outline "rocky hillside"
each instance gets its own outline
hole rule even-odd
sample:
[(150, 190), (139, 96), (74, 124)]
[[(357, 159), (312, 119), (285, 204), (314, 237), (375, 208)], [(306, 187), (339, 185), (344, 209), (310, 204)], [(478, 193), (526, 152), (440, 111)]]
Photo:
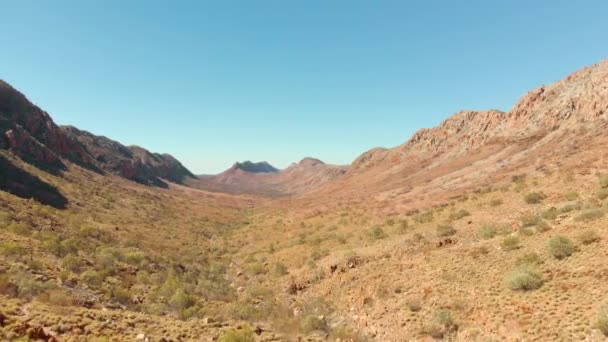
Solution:
[(135, 146), (127, 147), (105, 137), (97, 136), (70, 126), (60, 127), (54, 123), (49, 114), (33, 104), (22, 94), (5, 82), (0, 81), (0, 150), (9, 150), (12, 154), (42, 170), (55, 174), (59, 174), (66, 169), (65, 160), (98, 173), (109, 172), (143, 184), (164, 187), (168, 186), (162, 179), (181, 184), (184, 179), (195, 176), (178, 161), (170, 155), (152, 153), (140, 147)]
[(451, 196), (450, 191), (458, 191), (487, 184), (498, 175), (513, 172), (525, 165), (534, 168), (543, 168), (551, 156), (559, 164), (559, 159), (572, 153), (578, 146), (593, 145), (608, 125), (608, 59), (580, 70), (555, 83), (537, 88), (527, 93), (507, 112), (495, 110), (477, 111), (461, 111), (449, 117), (437, 127), (419, 130), (404, 144), (390, 149), (376, 148), (364, 153), (353, 162), (346, 176), (317, 189), (308, 197), (312, 200), (319, 197), (331, 198), (326, 194), (362, 200), (372, 195), (379, 200), (390, 200), (408, 206), (410, 202), (421, 203), (422, 199), (437, 196), (444, 198)]
[(279, 171), (279, 170), (265, 161), (255, 163), (250, 161), (246, 161), (244, 162), (237, 162), (228, 170), (240, 170), (251, 173), (274, 173)]
[(315, 158), (304, 158), (299, 163), (295, 163), (281, 171), (265, 162), (255, 163), (250, 162), (236, 163), (229, 169), (217, 175), (209, 176), (200, 176), (198, 180), (193, 180), (186, 183), (193, 187), (211, 191), (239, 194), (250, 194), (275, 197), (300, 194), (311, 190), (325, 183), (338, 178), (346, 172), (347, 167), (326, 164)]
[(164, 187), (166, 185), (161, 179), (181, 184), (186, 178), (195, 176), (176, 159), (170, 155), (153, 153), (143, 148), (136, 146), (125, 146), (117, 142), (103, 136), (97, 136), (85, 131), (83, 131), (71, 126), (62, 126), (61, 130), (66, 133), (69, 137), (81, 143), (95, 160), (103, 169), (139, 183)]

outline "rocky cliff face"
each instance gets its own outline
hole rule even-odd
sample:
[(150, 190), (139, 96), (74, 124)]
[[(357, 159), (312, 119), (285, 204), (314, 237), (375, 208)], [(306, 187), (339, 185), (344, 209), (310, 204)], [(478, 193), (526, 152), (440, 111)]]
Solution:
[(48, 114), (33, 104), (22, 94), (5, 82), (0, 81), (0, 149), (8, 150), (23, 160), (45, 171), (57, 174), (67, 168), (63, 160), (68, 160), (80, 166), (99, 173), (110, 172), (143, 184), (166, 187), (163, 179), (181, 184), (185, 178), (195, 176), (178, 161), (170, 155), (152, 153), (137, 146), (127, 147), (105, 137), (97, 136), (70, 126), (60, 127), (56, 125)]
[(435, 128), (418, 130), (405, 144), (391, 149), (376, 149), (368, 151), (355, 160), (352, 167), (353, 173), (387, 163), (397, 163), (441, 157), (446, 158), (456, 158), (488, 144), (510, 144), (522, 141), (538, 141), (551, 132), (568, 129), (578, 129), (592, 126), (595, 122), (608, 119), (608, 59), (574, 73), (559, 82), (532, 90), (522, 97), (510, 111), (502, 112), (497, 110), (477, 111), (461, 111), (451, 116)]
[(23, 160), (49, 172), (57, 173), (66, 168), (61, 158), (67, 159), (79, 165), (98, 171), (83, 146), (66, 136), (52, 120), (48, 114), (28, 101), (25, 96), (5, 82), (0, 81), (0, 149), (8, 149)]
[(80, 130), (72, 126), (61, 126), (60, 128), (66, 135), (82, 144), (98, 165), (105, 170), (131, 180), (144, 184), (164, 187), (167, 185), (161, 180), (164, 179), (176, 183), (182, 183), (186, 177), (193, 177), (195, 176), (177, 160), (170, 155), (153, 153), (143, 148), (136, 146), (125, 146), (115, 141), (103, 136), (97, 136), (86, 131)]

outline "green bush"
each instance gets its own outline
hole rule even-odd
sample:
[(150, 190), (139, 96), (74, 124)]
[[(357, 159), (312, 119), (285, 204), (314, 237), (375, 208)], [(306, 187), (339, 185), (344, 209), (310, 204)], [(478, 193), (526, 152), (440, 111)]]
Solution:
[(599, 180), (599, 186), (602, 188), (608, 188), (608, 174), (601, 174), (599, 177), (598, 182)]
[(528, 291), (532, 290), (537, 289), (542, 286), (543, 282), (542, 276), (536, 269), (529, 265), (522, 265), (507, 277), (506, 281), (508, 286), (513, 290), (517, 290)]
[(69, 254), (63, 258), (62, 264), (63, 268), (72, 272), (76, 273), (80, 273), (84, 265), (84, 261), (79, 257), (73, 254)]
[(542, 218), (541, 217), (537, 215), (528, 214), (521, 217), (521, 226), (525, 228), (526, 227), (531, 227), (535, 226), (541, 222), (542, 222)]
[(483, 239), (490, 239), (494, 237), (498, 234), (498, 230), (495, 225), (487, 224), (482, 226), (479, 230), (479, 236)]
[(19, 257), (27, 254), (28, 252), (26, 248), (21, 245), (11, 241), (8, 241), (1, 244), (0, 245), (0, 252), (3, 256), (10, 257)]
[(175, 310), (179, 312), (185, 309), (192, 307), (196, 302), (195, 298), (182, 289), (178, 289), (172, 296), (169, 301), (170, 306)]
[(18, 235), (27, 236), (31, 235), (31, 227), (27, 224), (24, 222), (13, 222), (9, 225), (8, 226), (8, 230)]
[(279, 262), (275, 264), (274, 274), (277, 276), (284, 276), (288, 274), (290, 274), (289, 273), (286, 266), (283, 263)]
[(599, 235), (593, 230), (589, 229), (581, 233), (578, 237), (579, 240), (582, 244), (587, 245), (599, 241), (600, 239)]
[(309, 333), (315, 331), (326, 331), (328, 328), (326, 323), (325, 320), (316, 315), (309, 315), (305, 316), (301, 323), (301, 330), (305, 333)]
[(604, 199), (608, 198), (608, 188), (602, 188), (604, 189), (599, 189), (596, 194), (597, 194), (597, 196), (600, 200), (604, 200)]
[(249, 327), (241, 329), (231, 329), (223, 331), (218, 338), (218, 342), (255, 342), (255, 337), (254, 333)]
[(434, 312), (433, 318), (434, 322), (442, 326), (447, 327), (456, 326), (456, 324), (451, 312), (445, 309), (441, 309)]
[(467, 216), (470, 216), (470, 213), (466, 210), (462, 209), (458, 210), (458, 211), (450, 213), (449, 218), (451, 220), (457, 220)]
[(550, 253), (557, 259), (563, 259), (568, 257), (572, 255), (575, 251), (575, 246), (573, 242), (568, 238), (564, 236), (556, 235), (549, 240), (548, 245)]
[(115, 287), (111, 289), (110, 294), (112, 299), (118, 303), (125, 305), (127, 305), (130, 301), (132, 296), (130, 292), (127, 290), (123, 288), (119, 287)]
[(580, 221), (587, 222), (591, 221), (596, 220), (603, 217), (604, 216), (604, 212), (600, 209), (589, 209), (591, 210), (584, 211), (582, 214), (575, 218), (575, 221)]
[(608, 306), (601, 307), (598, 313), (598, 316), (596, 325), (601, 332), (606, 336), (608, 337)]
[(246, 272), (251, 275), (258, 275), (265, 274), (268, 272), (263, 264), (258, 262), (254, 262), (246, 266)]
[(496, 198), (498, 199), (492, 199), (489, 203), (490, 206), (495, 207), (499, 206), (503, 204), (503, 201), (504, 200)]
[(543, 263), (543, 261), (539, 255), (536, 253), (533, 252), (525, 254), (517, 259), (516, 264), (518, 266), (523, 266), (527, 265), (530, 266), (534, 266), (539, 265)]
[(514, 250), (520, 248), (520, 244), (519, 246), (520, 240), (515, 236), (508, 236), (503, 239), (503, 240), (501, 244), (501, 248), (506, 251), (509, 251)]
[(542, 218), (548, 220), (552, 220), (556, 219), (559, 213), (559, 210), (557, 209), (558, 208), (552, 207), (546, 210), (541, 213)]
[(81, 280), (85, 283), (93, 288), (97, 288), (101, 286), (105, 278), (106, 277), (104, 273), (97, 272), (92, 270), (90, 270), (83, 272), (80, 276)]
[(383, 239), (387, 237), (387, 235), (384, 231), (380, 226), (376, 226), (374, 227), (373, 227), (369, 230), (368, 235), (373, 239), (378, 240)]
[(581, 210), (582, 206), (578, 203), (574, 204), (568, 204), (559, 209), (561, 213), (567, 213), (576, 210)]
[(546, 196), (544, 193), (540, 192), (533, 192), (526, 194), (524, 197), (526, 203), (531, 204), (536, 204), (541, 203), (545, 198), (546, 200)]
[(451, 236), (456, 234), (456, 230), (451, 226), (447, 225), (438, 225), (436, 230), (437, 236), (442, 237)]
[(577, 192), (571, 191), (569, 192), (568, 192), (564, 195), (567, 201), (573, 201), (579, 198), (579, 194)]

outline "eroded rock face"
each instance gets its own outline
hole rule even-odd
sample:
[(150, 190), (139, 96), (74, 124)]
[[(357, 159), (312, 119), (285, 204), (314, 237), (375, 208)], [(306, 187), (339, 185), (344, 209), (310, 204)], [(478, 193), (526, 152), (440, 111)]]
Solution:
[(24, 96), (5, 82), (0, 81), (0, 148), (7, 149), (25, 161), (47, 171), (56, 173), (65, 168), (59, 157), (62, 157), (84, 167), (98, 171), (83, 146), (66, 136), (52, 120), (48, 114), (29, 102)]
[(194, 177), (191, 172), (187, 169), (175, 158), (167, 154), (156, 154), (137, 146), (125, 146), (115, 141), (103, 136), (97, 136), (86, 131), (80, 130), (72, 126), (62, 126), (59, 128), (69, 136), (82, 144), (98, 165), (105, 170), (131, 180), (144, 184), (165, 187), (166, 185), (162, 179), (177, 183), (182, 183), (186, 177)]
[(80, 166), (99, 173), (110, 172), (143, 184), (165, 187), (167, 186), (163, 179), (181, 184), (185, 178), (195, 176), (177, 160), (170, 155), (152, 153), (140, 147), (134, 146), (128, 147), (105, 137), (97, 136), (70, 126), (58, 127), (48, 114), (33, 104), (22, 94), (5, 82), (0, 81), (0, 149), (7, 149), (23, 160), (45, 171), (57, 174), (67, 167), (62, 159), (68, 160)]
[(446, 159), (464, 155), (470, 151), (488, 144), (508, 144), (520, 141), (536, 141), (555, 131), (569, 129), (579, 129), (589, 127), (600, 121), (608, 120), (608, 59), (601, 62), (578, 71), (558, 82), (532, 90), (523, 96), (509, 112), (502, 112), (498, 110), (476, 111), (461, 111), (448, 118), (437, 127), (419, 130), (405, 143), (389, 150), (379, 149), (370, 150), (356, 159), (352, 166), (353, 171), (372, 168), (379, 165), (425, 160), (443, 155)]

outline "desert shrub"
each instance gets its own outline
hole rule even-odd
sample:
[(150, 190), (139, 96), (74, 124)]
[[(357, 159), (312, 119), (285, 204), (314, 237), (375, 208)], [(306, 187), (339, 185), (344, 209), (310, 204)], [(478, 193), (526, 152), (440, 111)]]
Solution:
[(593, 230), (589, 229), (581, 233), (578, 237), (579, 240), (582, 244), (587, 245), (599, 241), (600, 239), (599, 235)]
[(84, 261), (79, 257), (73, 254), (69, 254), (63, 258), (62, 264), (63, 268), (72, 272), (76, 273), (80, 273), (84, 265)]
[(596, 193), (597, 197), (601, 200), (608, 198), (608, 188), (601, 188), (603, 189), (599, 189)]
[(526, 194), (524, 197), (526, 203), (531, 204), (536, 204), (541, 203), (545, 198), (546, 200), (546, 196), (544, 193), (540, 192), (533, 192)]
[(559, 209), (561, 213), (567, 213), (576, 210), (581, 210), (582, 207), (579, 202), (575, 204), (568, 204)]
[(329, 329), (326, 322), (322, 317), (315, 315), (306, 315), (303, 319), (300, 325), (301, 329), (305, 333), (309, 333), (315, 331), (325, 331)]
[(255, 337), (254, 332), (249, 328), (247, 327), (242, 329), (229, 329), (222, 332), (218, 338), (218, 342), (255, 342)]
[(569, 192), (568, 192), (563, 196), (569, 201), (573, 201), (579, 198), (579, 194), (577, 192), (571, 191)]
[(433, 318), (434, 322), (443, 326), (452, 326), (456, 325), (455, 321), (450, 311), (449, 311), (445, 309), (442, 309), (438, 310), (434, 313)]
[(598, 180), (600, 188), (608, 188), (608, 174), (602, 174), (597, 178), (599, 178)]
[(599, 310), (596, 324), (597, 328), (606, 336), (608, 337), (608, 306), (604, 306)]
[(85, 283), (93, 288), (98, 288), (103, 282), (105, 278), (106, 277), (104, 273), (96, 272), (98, 271), (89, 270), (84, 272), (80, 275), (81, 280)]
[(11, 223), (12, 219), (12, 215), (8, 212), (2, 211), (0, 211), (0, 228), (3, 228), (7, 226)]
[(284, 276), (288, 274), (290, 274), (289, 273), (286, 266), (283, 263), (279, 262), (275, 264), (274, 273), (275, 275), (280, 276)]
[(387, 235), (382, 228), (383, 227), (378, 226), (374, 226), (376, 227), (372, 227), (368, 232), (368, 235), (373, 239), (378, 240), (383, 239), (387, 237)]
[(496, 236), (498, 232), (498, 230), (495, 225), (487, 224), (482, 226), (479, 230), (479, 236), (483, 239), (490, 239)]
[(520, 227), (518, 231), (520, 236), (531, 236), (534, 234), (534, 230), (532, 228), (526, 227)]
[(470, 216), (470, 213), (466, 210), (462, 209), (458, 210), (458, 211), (450, 213), (449, 218), (451, 220), (457, 220), (467, 216)]
[(575, 221), (581, 221), (586, 222), (595, 220), (603, 217), (604, 216), (604, 212), (600, 209), (591, 209), (586, 211), (585, 211), (575, 218)]
[(503, 200), (498, 198), (490, 200), (489, 204), (491, 207), (495, 207), (499, 206), (503, 204)]
[(569, 238), (560, 235), (556, 235), (551, 238), (548, 243), (548, 247), (551, 254), (557, 259), (562, 259), (566, 258), (570, 256), (574, 253), (576, 248), (573, 242)]
[(11, 241), (7, 241), (0, 244), (0, 252), (3, 256), (10, 257), (18, 257), (26, 255), (28, 252), (26, 248), (21, 245)]
[(116, 286), (111, 289), (110, 294), (111, 298), (118, 303), (125, 305), (127, 305), (130, 301), (132, 296), (130, 292), (127, 290), (121, 287)]
[(50, 304), (58, 306), (70, 306), (74, 304), (74, 299), (65, 291), (61, 289), (52, 289), (42, 294), (40, 297), (41, 300)]
[(256, 262), (248, 265), (247, 265), (245, 269), (248, 274), (253, 275), (257, 275), (266, 274), (267, 272), (266, 268), (265, 267), (262, 263)]
[(26, 273), (15, 273), (11, 278), (11, 282), (15, 285), (17, 289), (18, 295), (21, 298), (31, 299), (36, 296), (55, 287), (54, 283), (50, 281), (39, 281), (33, 278), (30, 274)]
[(27, 224), (24, 222), (12, 222), (12, 223), (8, 225), (8, 230), (18, 235), (27, 236), (31, 235), (31, 227)]
[(182, 289), (178, 289), (169, 300), (170, 306), (175, 310), (179, 312), (189, 308), (193, 306), (196, 302), (195, 298)]
[(423, 326), (422, 331), (423, 334), (427, 334), (431, 336), (436, 339), (441, 339), (447, 334), (454, 332), (458, 329), (458, 325), (455, 321), (450, 311), (444, 309), (440, 309), (435, 311), (433, 315), (433, 320), (431, 324)]
[(409, 226), (409, 224), (407, 220), (400, 220), (400, 221), (396, 228), (395, 229), (396, 233), (400, 235), (403, 234), (407, 233)]
[(550, 208), (542, 212), (541, 215), (542, 218), (548, 220), (552, 220), (556, 219), (559, 213), (559, 211), (557, 208), (553, 207)]
[(143, 252), (139, 251), (132, 251), (132, 250), (124, 253), (122, 257), (123, 257), (124, 262), (125, 262), (131, 265), (137, 266), (141, 265), (141, 264), (145, 258), (145, 254)]
[(56, 236), (50, 236), (43, 240), (43, 247), (47, 250), (53, 254), (58, 257), (63, 257), (71, 253), (76, 254), (78, 251), (78, 243), (75, 239), (71, 238), (65, 239), (63, 240)]
[(501, 243), (501, 248), (506, 251), (509, 251), (514, 250), (520, 248), (520, 239), (515, 236), (506, 236)]
[(538, 223), (535, 228), (537, 232), (541, 233), (544, 232), (545, 232), (551, 229), (551, 227), (547, 222), (543, 221), (542, 221)]
[(438, 225), (436, 230), (437, 236), (442, 237), (451, 236), (455, 234), (456, 234), (456, 230), (451, 226), (447, 225)]
[(521, 217), (521, 226), (525, 228), (526, 227), (531, 227), (535, 226), (541, 222), (542, 222), (542, 218), (541, 217), (537, 215), (528, 214)]
[(414, 220), (415, 222), (420, 224), (433, 222), (434, 218), (434, 214), (433, 211), (427, 211), (427, 212), (419, 214), (414, 217)]
[(518, 258), (516, 262), (516, 265), (521, 266), (528, 265), (533, 266), (542, 264), (544, 262), (538, 254), (539, 253), (532, 252), (524, 255)]
[(524, 264), (518, 268), (507, 277), (506, 281), (508, 286), (513, 290), (517, 290), (528, 291), (532, 290), (537, 289), (542, 286), (543, 282), (542, 275), (535, 268), (528, 264)]

